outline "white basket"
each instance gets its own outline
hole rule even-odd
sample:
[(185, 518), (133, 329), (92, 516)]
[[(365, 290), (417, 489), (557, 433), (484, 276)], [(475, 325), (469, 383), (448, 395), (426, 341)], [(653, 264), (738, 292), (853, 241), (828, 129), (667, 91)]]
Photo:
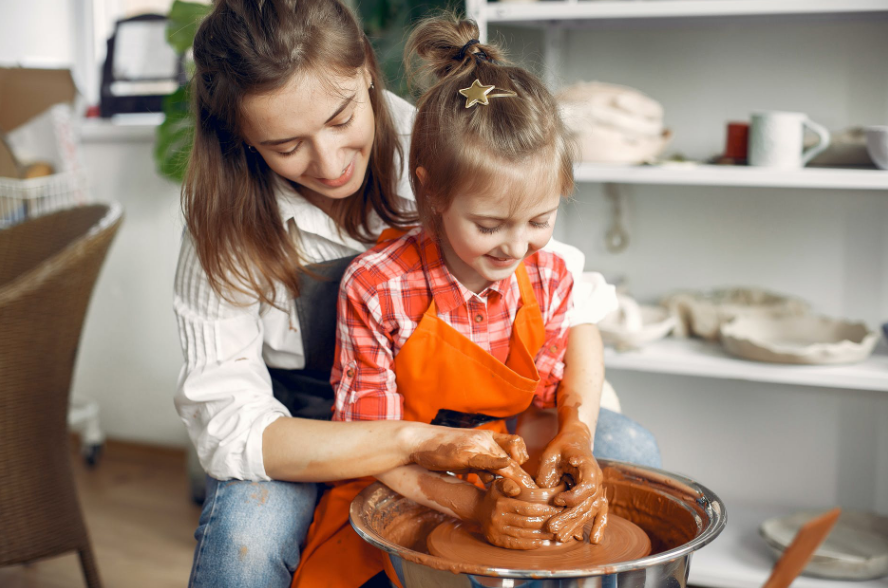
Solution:
[(28, 219), (60, 209), (83, 205), (91, 202), (84, 174), (76, 172), (66, 172), (43, 177), (23, 180), (7, 178), (0, 178), (0, 230)]

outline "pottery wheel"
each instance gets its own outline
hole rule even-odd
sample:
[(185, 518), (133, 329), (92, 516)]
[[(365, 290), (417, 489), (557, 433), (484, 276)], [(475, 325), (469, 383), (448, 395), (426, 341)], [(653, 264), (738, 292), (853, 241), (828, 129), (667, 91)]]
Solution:
[[(576, 540), (534, 550), (513, 550), (490, 545), (476, 526), (453, 520), (443, 522), (430, 533), (427, 540), (428, 549), (431, 554), (455, 562), (510, 569), (560, 570), (586, 568), (591, 566), (617, 563), (641, 558), (650, 554), (652, 544), (646, 533), (634, 523), (613, 514), (608, 514), (608, 522), (602, 542), (596, 545)], [(587, 538), (591, 529), (591, 522), (584, 530)]]

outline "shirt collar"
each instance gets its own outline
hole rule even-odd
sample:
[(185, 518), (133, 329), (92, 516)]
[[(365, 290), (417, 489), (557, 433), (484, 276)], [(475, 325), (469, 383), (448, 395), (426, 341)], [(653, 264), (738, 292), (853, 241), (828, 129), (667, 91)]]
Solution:
[(472, 297), (487, 298), (492, 291), (504, 297), (511, 287), (514, 274), (504, 279), (494, 283), (480, 293), (476, 294), (464, 286), (457, 280), (446, 266), (439, 241), (431, 237), (423, 230), (420, 237), (420, 250), (423, 267), (431, 292), (434, 301), (439, 312), (448, 313), (463, 305), (467, 304)]
[(301, 233), (310, 233), (332, 242), (344, 245), (357, 252), (363, 251), (368, 247), (359, 241), (340, 231), (334, 220), (319, 208), (311, 203), (295, 189), (290, 182), (280, 176), (275, 175), (275, 191), (282, 222), (287, 227), (291, 218)]

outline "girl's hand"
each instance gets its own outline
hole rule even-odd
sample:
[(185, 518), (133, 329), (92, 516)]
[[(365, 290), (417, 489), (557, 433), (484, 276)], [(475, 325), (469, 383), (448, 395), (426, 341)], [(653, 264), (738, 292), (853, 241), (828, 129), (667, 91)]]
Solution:
[(567, 508), (548, 522), (547, 529), (556, 535), (558, 541), (564, 541), (572, 537), (582, 540), (584, 526), (589, 520), (594, 520), (590, 541), (595, 545), (601, 541), (607, 522), (607, 501), (604, 490), (602, 473), (592, 453), (590, 432), (585, 424), (577, 420), (565, 425), (548, 445), (541, 458), (540, 468), (536, 481), (542, 487), (554, 487), (560, 482), (563, 475), (568, 474), (573, 478), (574, 484), (571, 490), (561, 494), (554, 499), (555, 505), (563, 505)]
[(412, 462), (429, 470), (459, 473), (480, 471), (515, 477), (524, 472), (519, 466), (529, 458), (523, 439), (515, 435), (502, 434), (484, 430), (466, 429), (458, 429), (428, 426), (424, 428), (410, 456)]
[(555, 534), (545, 529), (546, 524), (560, 509), (544, 504), (536, 504), (514, 499), (522, 491), (517, 483), (507, 478), (503, 478), (495, 481), (483, 497), (473, 518), (482, 527), (485, 537), (491, 544), (510, 549), (525, 550), (540, 548), (544, 541), (555, 539)]

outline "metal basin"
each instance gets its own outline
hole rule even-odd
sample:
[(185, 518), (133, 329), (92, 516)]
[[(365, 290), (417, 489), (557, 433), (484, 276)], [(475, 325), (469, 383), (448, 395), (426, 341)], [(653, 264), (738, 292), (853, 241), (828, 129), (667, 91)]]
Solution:
[(369, 486), (356, 497), (350, 506), (350, 522), (361, 538), (387, 553), (404, 588), (440, 587), (467, 588), (478, 586), (490, 587), (553, 588), (611, 588), (686, 588), (691, 554), (715, 539), (725, 526), (727, 517), (724, 505), (713, 492), (690, 479), (661, 470), (616, 461), (598, 460), (604, 473), (610, 511), (639, 525), (652, 540), (652, 554), (644, 558), (615, 564), (576, 569), (551, 571), (507, 569), (450, 562), (428, 554), (425, 543), (425, 536), (446, 517), (401, 496), (379, 483)]

